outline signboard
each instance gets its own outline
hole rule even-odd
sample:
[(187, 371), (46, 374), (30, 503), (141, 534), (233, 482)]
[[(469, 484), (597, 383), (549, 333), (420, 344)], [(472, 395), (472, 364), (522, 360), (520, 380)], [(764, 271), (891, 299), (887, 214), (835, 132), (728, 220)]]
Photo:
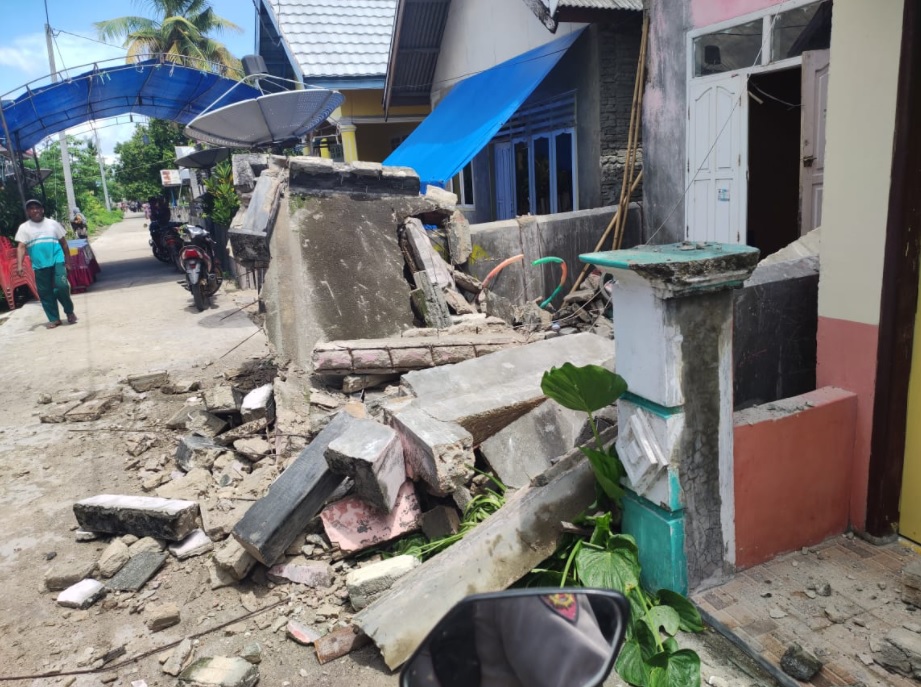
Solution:
[(161, 182), (163, 186), (182, 186), (182, 180), (178, 169), (174, 169), (172, 170), (160, 170)]

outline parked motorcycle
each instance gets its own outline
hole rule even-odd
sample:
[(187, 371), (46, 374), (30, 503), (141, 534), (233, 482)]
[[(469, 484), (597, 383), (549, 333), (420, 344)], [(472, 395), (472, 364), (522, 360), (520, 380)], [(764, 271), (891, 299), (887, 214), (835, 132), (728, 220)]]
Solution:
[(171, 263), (179, 267), (178, 258), (183, 246), (183, 240), (179, 233), (181, 223), (169, 222), (161, 226), (157, 221), (152, 221), (149, 225), (149, 232), (151, 237), (149, 241), (154, 257), (164, 263)]
[(179, 254), (179, 263), (182, 270), (187, 276), (182, 286), (191, 292), (196, 308), (201, 311), (208, 307), (211, 297), (220, 288), (223, 278), (221, 267), (216, 260), (215, 243), (209, 232), (204, 228), (193, 225), (184, 225), (184, 232), (186, 241)]
[(431, 631), (406, 663), (400, 675), (400, 687), (599, 687), (610, 673), (625, 637), (630, 610), (629, 604), (622, 594), (609, 590), (545, 588), (516, 590), (469, 596), (453, 607)]

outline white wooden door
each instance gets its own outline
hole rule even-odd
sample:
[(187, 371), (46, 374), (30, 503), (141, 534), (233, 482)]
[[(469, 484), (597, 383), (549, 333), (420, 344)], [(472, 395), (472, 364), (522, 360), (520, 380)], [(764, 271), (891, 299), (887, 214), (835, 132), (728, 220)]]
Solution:
[(826, 120), (830, 57), (830, 50), (804, 52), (802, 67), (802, 104), (801, 207), (801, 233), (804, 234), (821, 225), (824, 177)]
[(721, 77), (690, 81), (689, 106), (687, 171), (689, 188), (686, 204), (686, 239), (693, 241), (712, 241), (735, 244), (746, 244), (748, 119), (747, 75), (729, 74)]
[(515, 217), (515, 188), (513, 154), (511, 142), (498, 143), (494, 146), (495, 162), (496, 204), (496, 220), (511, 219)]

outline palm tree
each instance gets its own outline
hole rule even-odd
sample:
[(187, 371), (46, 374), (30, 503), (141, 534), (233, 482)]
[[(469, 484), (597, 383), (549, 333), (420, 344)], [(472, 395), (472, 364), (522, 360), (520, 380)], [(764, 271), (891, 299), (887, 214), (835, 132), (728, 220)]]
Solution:
[[(242, 28), (228, 20), (216, 15), (208, 0), (144, 0), (147, 6), (156, 19), (138, 16), (126, 16), (94, 23), (101, 40), (124, 39), (123, 46), (128, 49), (127, 62), (137, 62), (163, 54), (166, 60), (238, 78), (240, 74), (240, 61), (230, 53), (224, 45), (210, 37), (208, 33), (228, 31), (242, 32)], [(142, 0), (134, 0), (140, 5)]]

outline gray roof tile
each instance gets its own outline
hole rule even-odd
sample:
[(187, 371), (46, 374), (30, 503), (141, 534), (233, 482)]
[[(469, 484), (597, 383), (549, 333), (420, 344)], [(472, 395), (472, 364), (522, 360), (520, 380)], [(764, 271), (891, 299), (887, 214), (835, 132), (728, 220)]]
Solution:
[(280, 31), (302, 71), (307, 82), (312, 78), (356, 77), (383, 77), (386, 72), (397, 0), (269, 0), (276, 17)]
[(559, 0), (558, 7), (572, 7), (598, 9), (614, 9), (643, 10), (643, 0)]

